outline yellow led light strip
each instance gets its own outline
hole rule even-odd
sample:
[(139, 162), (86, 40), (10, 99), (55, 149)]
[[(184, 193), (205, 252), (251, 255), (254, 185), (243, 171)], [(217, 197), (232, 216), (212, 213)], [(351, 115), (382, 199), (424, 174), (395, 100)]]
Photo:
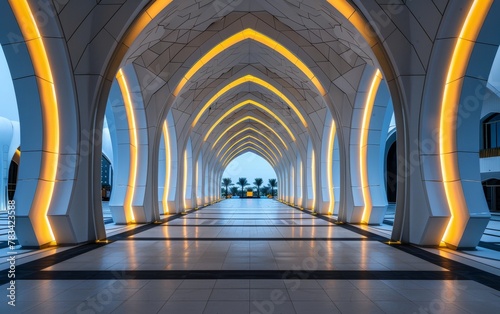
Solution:
[(272, 164), (276, 164), (277, 162), (264, 148), (255, 142), (251, 140), (247, 140), (246, 142), (242, 143), (237, 147), (233, 149), (233, 150), (229, 155), (224, 158), (226, 159), (220, 158), (221, 163), (223, 164), (230, 160), (234, 157), (235, 153), (235, 151), (239, 151), (242, 147), (249, 146), (260, 149), (261, 153), (263, 153), (268, 159), (272, 161)]
[[(30, 213), (34, 218), (33, 224), (36, 224), (45, 238), (54, 242), (55, 238), (49, 220), (47, 216), (53, 196), (57, 174), (59, 157), (60, 131), (58, 104), (50, 62), (44, 43), (37, 24), (27, 0), (8, 0), (17, 21), (28, 49), (37, 79), (37, 84), (39, 89), (42, 113), (43, 135), (43, 148), (40, 177), (44, 182), (44, 184), (39, 184), (35, 193)], [(37, 219), (37, 217), (43, 217), (43, 219)]]
[(279, 53), (297, 67), (313, 84), (322, 96), (327, 95), (325, 90), (317, 78), (309, 68), (297, 57), (285, 47), (276, 41), (265, 35), (250, 28), (248, 28), (233, 35), (220, 43), (210, 50), (193, 65), (182, 79), (174, 91), (172, 95), (177, 96), (184, 86), (198, 71), (202, 67), (222, 52), (236, 44), (248, 39), (256, 41)]
[(275, 164), (273, 159), (259, 146), (257, 144), (248, 142), (244, 144), (239, 147), (229, 156), (226, 159), (223, 163), (223, 167), (227, 167), (228, 164), (238, 156), (238, 154), (239, 154), (248, 149), (253, 150), (256, 152), (258, 152), (261, 157), (265, 159), (275, 168)]
[(137, 130), (133, 105), (128, 85), (122, 69), (120, 69), (117, 74), (116, 78), (122, 94), (129, 128), (130, 146), (130, 160), (128, 184), (124, 202), (125, 215), (127, 223), (135, 222), (133, 207), (133, 200), (135, 192), (138, 162), (138, 141), (136, 131)]
[(184, 152), (184, 175), (183, 197), (183, 203), (184, 209), (187, 209), (186, 197), (187, 192), (188, 176), (188, 163), (187, 148)]
[(220, 157), (221, 161), (227, 153), (228, 154), (232, 148), (246, 139), (253, 139), (257, 141), (263, 145), (272, 153), (276, 160), (280, 160), (270, 147), (261, 140), (251, 135), (248, 135), (238, 140), (227, 149), (226, 152)]
[(364, 208), (362, 216), (362, 222), (368, 223), (372, 209), (372, 200), (368, 180), (367, 159), (368, 139), (371, 117), (375, 100), (382, 78), (381, 72), (377, 69), (374, 75), (366, 98), (362, 121), (360, 132), (359, 149), (359, 166), (361, 187), (364, 203)]
[(165, 120), (163, 124), (163, 133), (164, 139), (166, 164), (164, 188), (162, 200), (163, 200), (163, 213), (165, 214), (169, 214), (168, 201), (169, 188), (170, 180), (171, 162), (170, 149), (170, 144), (168, 128), (167, 121)]
[(371, 25), (364, 19), (362, 15), (355, 10), (346, 0), (327, 0), (327, 2), (339, 11), (346, 19), (350, 21), (371, 47), (375, 45), (377, 41), (374, 33), (373, 33)]
[(456, 148), (456, 121), (462, 84), (474, 45), (493, 0), (475, 0), (471, 6), (456, 42), (449, 66), (442, 98), (440, 118), (440, 161), (444, 187), (447, 200), (451, 214), (451, 218), (442, 239), (445, 243), (457, 236), (456, 232), (460, 232), (452, 227), (461, 224), (467, 218), (468, 212), (462, 188), (453, 185), (459, 178), (457, 158), (453, 153)]
[(204, 141), (206, 141), (210, 135), (213, 130), (228, 116), (237, 110), (245, 106), (250, 105), (254, 106), (264, 111), (271, 116), (283, 126), (288, 133), (294, 142), (296, 140), (294, 135), (288, 127), (285, 122), (284, 122), (272, 111), (265, 106), (255, 101), (249, 99), (239, 103), (235, 105), (224, 113), (210, 128), (204, 137)]
[(330, 131), (329, 139), (329, 143), (327, 155), (327, 167), (328, 175), (327, 173), (328, 183), (329, 197), (330, 201), (328, 209), (328, 214), (331, 215), (333, 214), (334, 208), (335, 197), (333, 191), (334, 187), (333, 178), (333, 149), (335, 134), (336, 134), (335, 121), (332, 120), (332, 123)]
[(212, 150), (213, 149), (219, 140), (231, 129), (237, 125), (246, 121), (250, 120), (258, 123), (262, 125), (275, 134), (278, 139), (280, 140), (284, 147), (288, 150), (288, 147), (284, 141), (278, 134), (278, 133), (266, 124), (259, 119), (251, 116), (246, 116), (233, 123), (232, 125), (225, 129), (217, 139), (212, 146)]
[[(262, 154), (263, 153), (270, 158), (273, 162), (273, 164), (277, 164), (278, 162), (278, 160), (276, 160), (263, 148), (258, 144), (250, 140), (247, 140), (247, 141), (243, 143), (239, 146), (234, 149), (233, 153), (229, 154), (226, 158), (226, 161), (233, 159), (229, 156), (234, 156), (234, 151), (238, 150), (245, 146), (246, 145), (252, 145), (262, 150)], [(223, 158), (220, 158), (221, 162), (223, 161)]]
[(235, 138), (239, 135), (247, 131), (252, 131), (261, 136), (265, 138), (268, 142), (272, 144), (281, 157), (283, 157), (282, 153), (281, 152), (277, 146), (271, 139), (261, 132), (252, 127), (248, 127), (236, 133), (224, 143), (224, 144), (218, 152), (216, 156), (217, 157), (218, 157), (226, 145), (227, 145)]
[(17, 149), (16, 150), (12, 159), (15, 162), (19, 165), (20, 162), (21, 152), (19, 148)]
[[(199, 181), (198, 183), (199, 177), (199, 173), (198, 175), (199, 167), (199, 159), (196, 163), (195, 168), (195, 185), (194, 190), (196, 193), (197, 195), (198, 191), (198, 187)], [(197, 202), (196, 198), (193, 200), (195, 203), (193, 207), (197, 207)], [(196, 196), (199, 197), (199, 195)]]
[[(300, 198), (303, 199), (303, 163), (301, 159), (300, 166)], [(300, 204), (300, 206), (303, 206), (303, 204)]]
[(291, 108), (298, 117), (303, 125), (303, 126), (307, 128), (307, 123), (297, 107), (293, 103), (293, 102), (280, 91), (275, 87), (266, 81), (252, 75), (248, 74), (228, 84), (220, 90), (206, 102), (206, 103), (198, 113), (192, 123), (192, 127), (195, 127), (201, 117), (206, 110), (219, 98), (224, 94), (231, 90), (243, 84), (248, 83), (253, 83), (260, 86), (265, 88), (276, 95)]
[(130, 47), (138, 36), (151, 21), (164, 9), (173, 1), (171, 0), (156, 0), (137, 18), (133, 24), (129, 29), (123, 41), (126, 46)]
[(315, 155), (314, 148), (311, 153), (311, 170), (312, 186), (313, 200), (311, 208), (311, 209), (314, 213), (315, 208), (316, 196), (316, 172)]

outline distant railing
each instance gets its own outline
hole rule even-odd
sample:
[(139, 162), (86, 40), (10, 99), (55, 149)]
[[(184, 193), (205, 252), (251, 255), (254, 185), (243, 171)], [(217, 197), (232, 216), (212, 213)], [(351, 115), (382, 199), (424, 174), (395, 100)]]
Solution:
[(479, 155), (480, 153), (480, 158), (485, 158), (496, 157), (500, 156), (500, 147), (496, 147), (498, 148), (494, 148), (484, 149), (480, 150)]

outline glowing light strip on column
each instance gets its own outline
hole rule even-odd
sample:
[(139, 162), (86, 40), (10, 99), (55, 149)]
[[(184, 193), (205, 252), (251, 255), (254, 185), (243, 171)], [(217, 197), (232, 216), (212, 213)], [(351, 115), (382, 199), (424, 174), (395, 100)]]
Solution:
[(223, 163), (223, 167), (227, 167), (228, 164), (238, 156), (238, 155), (246, 150), (252, 150), (256, 152), (260, 153), (260, 156), (265, 159), (274, 167), (275, 167), (275, 163), (273, 159), (261, 147), (254, 143), (249, 142), (244, 144), (239, 147), (229, 156), (226, 159)]
[(451, 214), (451, 218), (444, 234), (442, 240), (446, 242), (452, 238), (458, 230), (453, 227), (462, 223), (467, 217), (467, 209), (463, 190), (461, 186), (454, 186), (454, 184), (459, 178), (457, 158), (454, 153), (456, 150), (456, 124), (462, 84), (475, 42), (486, 17), (493, 0), (475, 0), (471, 6), (455, 45), (447, 75), (442, 99), (440, 121), (440, 161), (444, 187), (447, 200)]
[(21, 152), (19, 148), (17, 149), (16, 150), (12, 159), (15, 162), (19, 165), (20, 162)]
[(9, 3), (17, 20), (28, 49), (37, 79), (37, 84), (39, 89), (42, 115), (43, 141), (43, 150), (40, 167), (41, 167), (40, 179), (45, 183), (38, 185), (34, 197), (31, 209), (32, 215), (41, 216), (44, 222), (41, 227), (42, 233), (54, 242), (55, 238), (48, 217), (48, 213), (53, 196), (57, 174), (59, 157), (60, 131), (58, 103), (50, 61), (41, 35), (37, 24), (27, 0), (9, 0)]
[(261, 132), (252, 127), (248, 127), (236, 133), (224, 143), (224, 144), (218, 152), (216, 156), (217, 157), (218, 157), (226, 145), (227, 145), (235, 138), (239, 135), (247, 131), (252, 131), (261, 136), (265, 138), (268, 142), (272, 144), (281, 157), (283, 157), (283, 156), (280, 150), (277, 146), (271, 139)]
[(163, 213), (165, 214), (169, 214), (168, 201), (169, 189), (170, 179), (171, 165), (170, 146), (170, 142), (167, 122), (166, 119), (163, 124), (163, 131), (165, 150), (166, 165), (165, 174), (165, 178), (163, 194), (162, 201), (163, 199)]
[(245, 40), (250, 39), (260, 43), (275, 51), (283, 56), (298, 68), (313, 84), (322, 96), (327, 95), (325, 90), (317, 78), (313, 73), (301, 60), (285, 47), (276, 41), (265, 35), (250, 28), (247, 28), (221, 42), (209, 51), (194, 64), (189, 70), (173, 92), (173, 96), (177, 96), (184, 86), (198, 71), (202, 67), (219, 54), (234, 45)]
[(237, 125), (246, 121), (250, 120), (258, 123), (262, 125), (272, 132), (280, 140), (284, 147), (288, 150), (288, 147), (283, 139), (279, 136), (277, 132), (259, 119), (251, 116), (246, 116), (235, 122), (230, 126), (223, 131), (217, 139), (212, 146), (212, 150), (213, 149), (219, 140), (231, 129)]
[(187, 209), (186, 197), (187, 191), (188, 172), (188, 163), (187, 148), (184, 152), (184, 156), (183, 175), (184, 180), (183, 185), (183, 205), (184, 209)]
[(264, 80), (249, 74), (237, 79), (230, 83), (225, 86), (221, 89), (213, 96), (209, 99), (198, 113), (192, 123), (192, 127), (195, 127), (201, 117), (206, 110), (219, 98), (224, 94), (231, 90), (243, 84), (248, 83), (252, 83), (260, 86), (267, 89), (272, 93), (276, 95), (291, 108), (300, 120), (304, 127), (307, 128), (307, 123), (302, 115), (298, 109), (288, 97), (275, 87), (266, 81)]
[[(226, 161), (232, 159), (230, 156), (234, 156), (234, 151), (241, 149), (243, 146), (248, 145), (253, 145), (257, 147), (262, 150), (263, 153), (270, 158), (273, 162), (273, 164), (278, 164), (278, 160), (276, 160), (263, 148), (258, 144), (250, 140), (249, 140), (239, 145), (241, 146), (236, 147), (233, 152), (229, 154), (226, 158)], [(223, 157), (219, 160), (223, 161)]]
[[(303, 163), (301, 159), (300, 164), (300, 197), (303, 201), (304, 194), (303, 196)], [(299, 205), (303, 206), (302, 204)]]
[(246, 135), (248, 136), (243, 137), (232, 144), (220, 158), (221, 160), (223, 159), (225, 155), (229, 153), (231, 149), (239, 143), (247, 139), (252, 139), (257, 141), (263, 145), (272, 153), (276, 160), (280, 160), (270, 147), (261, 140), (251, 135)]
[(314, 213), (315, 208), (316, 196), (316, 170), (315, 155), (314, 148), (311, 152), (311, 169), (312, 186), (313, 200), (311, 208), (311, 209)]
[(130, 160), (128, 184), (124, 202), (125, 213), (127, 222), (135, 222), (135, 219), (133, 209), (133, 200), (135, 192), (138, 162), (138, 141), (136, 131), (137, 130), (133, 105), (128, 85), (123, 71), (120, 69), (116, 77), (118, 83), (123, 97), (125, 110), (127, 117), (129, 130), (130, 144)]
[(368, 137), (372, 112), (375, 100), (382, 78), (380, 71), (377, 69), (374, 75), (366, 98), (360, 131), (359, 150), (359, 166), (361, 187), (364, 203), (364, 208), (362, 216), (362, 222), (368, 223), (372, 209), (372, 202), (368, 179), (368, 172), (367, 165), (368, 161), (367, 157), (368, 143)]
[(250, 105), (254, 106), (264, 111), (271, 116), (283, 126), (288, 133), (294, 142), (296, 140), (293, 134), (286, 124), (286, 123), (281, 120), (275, 113), (265, 106), (255, 101), (248, 99), (237, 104), (232, 107), (223, 114), (210, 128), (204, 137), (204, 141), (206, 141), (210, 135), (213, 130), (228, 116), (237, 110), (245, 106)]
[(333, 148), (335, 135), (336, 133), (335, 122), (336, 121), (332, 120), (331, 128), (330, 131), (328, 148), (327, 155), (327, 168), (328, 188), (330, 203), (329, 202), (328, 213), (329, 215), (333, 214), (335, 198), (333, 190), (334, 189), (333, 176)]
[(197, 198), (199, 197), (198, 193), (198, 189), (199, 181), (198, 183), (199, 177), (199, 173), (198, 175), (199, 167), (199, 160), (197, 160), (195, 166), (195, 183), (194, 190), (196, 193), (196, 198), (193, 199), (194, 204), (193, 207), (197, 207)]

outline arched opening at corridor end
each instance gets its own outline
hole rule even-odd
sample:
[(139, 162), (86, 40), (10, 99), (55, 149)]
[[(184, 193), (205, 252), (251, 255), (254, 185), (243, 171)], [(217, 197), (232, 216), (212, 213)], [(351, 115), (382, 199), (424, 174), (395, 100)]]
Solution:
[[(243, 197), (266, 197), (269, 195), (277, 196), (277, 186), (271, 187), (272, 180), (277, 181), (277, 174), (269, 162), (262, 157), (252, 152), (246, 152), (231, 161), (224, 170), (221, 181), (221, 195), (226, 197), (230, 194), (233, 198), (237, 197), (241, 197), (241, 190), (243, 187)], [(228, 192), (226, 195), (226, 188), (223, 183), (224, 179), (228, 178), (232, 180), (228, 187)], [(245, 178), (248, 185), (239, 185), (239, 178)], [(275, 193), (271, 193), (273, 189)]]

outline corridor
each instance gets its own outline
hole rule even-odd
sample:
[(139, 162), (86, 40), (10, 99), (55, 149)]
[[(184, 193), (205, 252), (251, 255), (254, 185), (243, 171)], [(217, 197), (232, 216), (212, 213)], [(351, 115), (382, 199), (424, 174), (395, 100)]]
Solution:
[[(17, 266), (17, 298), (16, 313), (30, 312), (47, 313), (308, 313), (489, 313), (500, 312), (500, 284), (496, 276), (409, 245), (389, 245), (386, 238), (350, 225), (336, 224), (328, 218), (296, 209), (270, 199), (229, 199), (189, 213), (167, 216), (158, 224), (143, 225), (109, 237), (109, 242), (54, 249), (54, 254)], [(0, 310), (4, 314), (8, 304), (2, 302)], [(2, 286), (3, 291), (8, 288), (7, 284)]]

